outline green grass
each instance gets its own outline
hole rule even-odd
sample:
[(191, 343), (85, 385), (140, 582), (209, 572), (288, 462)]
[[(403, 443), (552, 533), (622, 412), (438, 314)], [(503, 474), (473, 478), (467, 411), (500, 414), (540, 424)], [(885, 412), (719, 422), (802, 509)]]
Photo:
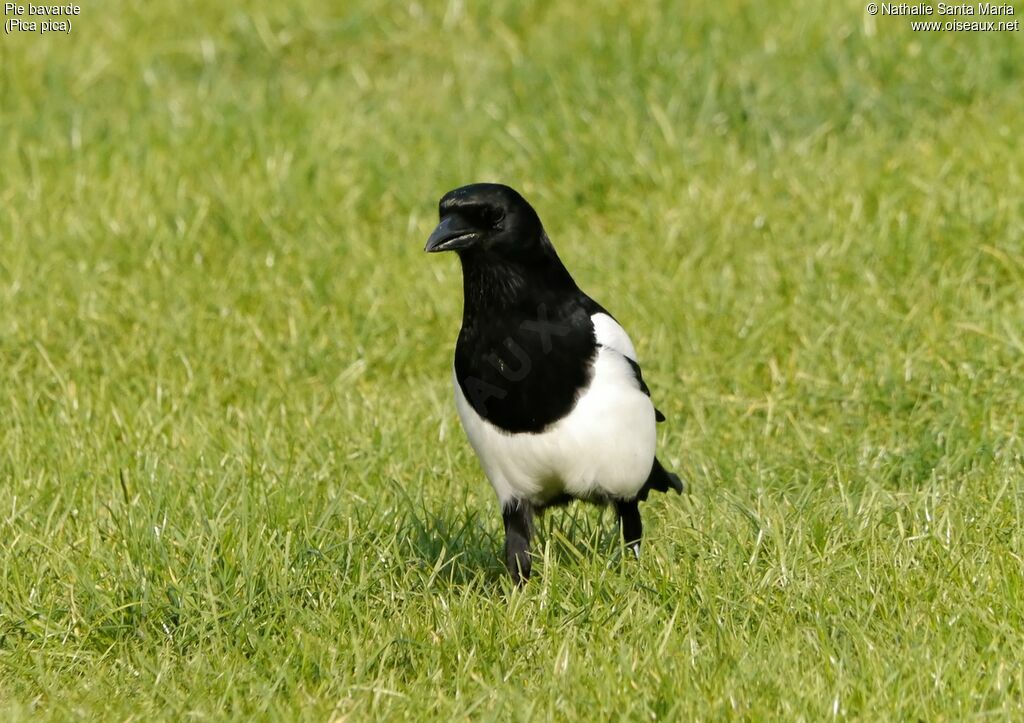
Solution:
[[(1024, 48), (1021, 33), (911, 33), (904, 19), (866, 17), (861, 2), (662, 2), (330, 3), (322, 0), (225, 3), (89, 2), (69, 36), (0, 36), (0, 719), (254, 717), (327, 721), (377, 718), (910, 719), (1021, 718), (1024, 714), (1024, 159)], [(501, 517), (453, 412), (449, 372), (462, 301), (457, 262), (421, 253), (443, 191), (474, 180), (503, 180), (527, 193), (576, 279), (631, 330), (657, 404), (666, 414), (659, 455), (690, 482), (688, 497), (659, 497), (644, 507), (649, 539), (641, 562), (623, 561), (611, 514), (582, 506), (544, 517), (535, 578), (523, 592), (510, 589), (499, 560)]]

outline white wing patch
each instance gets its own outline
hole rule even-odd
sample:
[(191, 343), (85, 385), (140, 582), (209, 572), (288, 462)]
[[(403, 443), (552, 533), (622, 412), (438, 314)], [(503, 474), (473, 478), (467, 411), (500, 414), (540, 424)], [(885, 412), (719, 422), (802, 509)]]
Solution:
[(650, 398), (639, 389), (633, 369), (626, 357), (635, 360), (635, 350), (625, 331), (607, 314), (597, 314), (591, 317), (599, 347), (590, 384), (569, 413), (540, 433), (507, 433), (481, 417), (468, 402), (453, 372), (457, 409), (466, 433), (501, 503), (514, 499), (525, 499), (539, 505), (562, 493), (584, 498), (595, 496), (628, 499), (634, 497), (646, 480), (653, 464), (656, 443), (655, 412)]
[(610, 316), (604, 313), (599, 313), (591, 316), (597, 342), (602, 345), (610, 348), (638, 363), (638, 357), (634, 346), (625, 330)]

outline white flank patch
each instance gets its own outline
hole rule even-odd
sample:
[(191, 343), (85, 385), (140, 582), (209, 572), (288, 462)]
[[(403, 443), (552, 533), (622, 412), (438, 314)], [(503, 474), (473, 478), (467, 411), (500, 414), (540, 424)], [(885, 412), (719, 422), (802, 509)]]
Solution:
[(629, 500), (640, 490), (652, 468), (656, 444), (655, 412), (650, 398), (641, 391), (627, 356), (635, 360), (636, 352), (626, 332), (606, 313), (591, 316), (599, 346), (591, 382), (569, 414), (540, 433), (506, 433), (482, 418), (470, 405), (453, 374), (457, 410), (470, 442), (502, 505), (512, 499), (526, 499), (538, 505), (564, 492), (577, 497), (604, 496)]

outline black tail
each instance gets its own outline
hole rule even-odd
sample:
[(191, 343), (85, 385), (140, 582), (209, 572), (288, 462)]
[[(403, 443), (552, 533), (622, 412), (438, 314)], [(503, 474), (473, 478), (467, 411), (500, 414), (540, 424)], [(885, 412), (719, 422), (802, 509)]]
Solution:
[(646, 500), (651, 490), (666, 492), (670, 490), (674, 490), (678, 493), (683, 493), (685, 490), (684, 484), (676, 474), (666, 471), (656, 457), (649, 476), (636, 498), (642, 501)]

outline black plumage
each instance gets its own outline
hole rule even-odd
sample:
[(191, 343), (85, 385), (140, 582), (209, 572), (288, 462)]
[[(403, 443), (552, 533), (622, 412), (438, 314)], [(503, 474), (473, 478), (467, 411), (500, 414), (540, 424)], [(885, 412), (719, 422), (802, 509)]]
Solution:
[(457, 404), (464, 427), (502, 504), (506, 530), (507, 563), (514, 578), (522, 581), (530, 574), (528, 549), (533, 511), (576, 498), (615, 503), (626, 541), (638, 552), (641, 526), (637, 503), (653, 491), (682, 490), (682, 483), (654, 458), (654, 422), (665, 419), (650, 403), (650, 393), (628, 336), (603, 307), (581, 291), (557, 255), (534, 209), (513, 189), (497, 184), (472, 184), (447, 193), (440, 202), (440, 223), (428, 241), (426, 251), (457, 251), (463, 267), (464, 315), (455, 350), (454, 371)]

